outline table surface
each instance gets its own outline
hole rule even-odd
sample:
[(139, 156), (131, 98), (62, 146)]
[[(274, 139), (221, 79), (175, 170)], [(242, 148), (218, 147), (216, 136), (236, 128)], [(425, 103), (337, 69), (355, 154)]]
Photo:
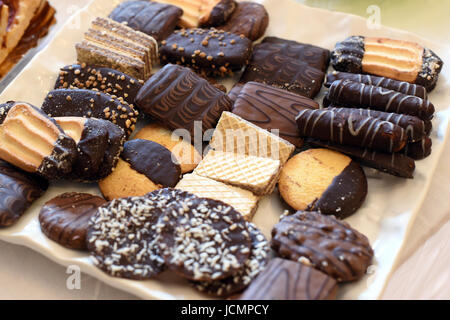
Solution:
[[(399, 264), (383, 294), (383, 299), (450, 299), (450, 270), (448, 266), (450, 259), (450, 188), (448, 182), (450, 175), (450, 141), (448, 141), (441, 159), (429, 193), (401, 255)], [(134, 296), (111, 287), (87, 275), (82, 274), (80, 289), (68, 289), (67, 282), (69, 278), (67, 270), (30, 249), (6, 243), (0, 242), (0, 293), (0, 299), (136, 299)], [(296, 0), (306, 5), (355, 14), (369, 18), (374, 11), (367, 10), (371, 6), (380, 11), (380, 21), (384, 25), (410, 31), (434, 41), (450, 44), (450, 33), (446, 32), (450, 26), (450, 20), (445, 16), (450, 10), (450, 1), (443, 0)], [(91, 0), (49, 0), (57, 9), (58, 24), (51, 32), (50, 37), (70, 15)], [(448, 208), (439, 215), (434, 215), (432, 220), (426, 212), (433, 212), (436, 202), (442, 208)]]

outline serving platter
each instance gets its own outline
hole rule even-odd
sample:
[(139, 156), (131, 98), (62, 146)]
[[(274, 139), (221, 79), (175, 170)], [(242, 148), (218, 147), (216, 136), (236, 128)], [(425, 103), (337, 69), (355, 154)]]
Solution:
[[(449, 134), (448, 125), (450, 117), (450, 70), (445, 64), (436, 88), (429, 96), (438, 111), (433, 122), (433, 152), (430, 157), (416, 163), (415, 179), (411, 180), (398, 178), (367, 169), (369, 192), (363, 207), (354, 215), (346, 220), (356, 229), (367, 235), (375, 251), (374, 261), (366, 276), (359, 281), (341, 286), (338, 297), (342, 299), (376, 299), (380, 296), (397, 262), (397, 258), (402, 249), (415, 218), (419, 214), (422, 203), (428, 190), (445, 142)], [(126, 291), (145, 299), (203, 299), (207, 297), (191, 288), (186, 281), (168, 272), (164, 273), (155, 279), (146, 281), (135, 281), (110, 277), (95, 267), (87, 253), (66, 249), (46, 238), (39, 228), (38, 215), (43, 203), (63, 192), (72, 191), (100, 194), (96, 184), (87, 185), (68, 182), (53, 183), (45, 195), (33, 204), (26, 214), (12, 227), (0, 230), (0, 240), (26, 246), (65, 266), (78, 265), (82, 271), (91, 275), (110, 285)], [(446, 62), (450, 62), (450, 51), (448, 47), (434, 43), (409, 33), (384, 27), (377, 29), (370, 29), (365, 19), (355, 16), (307, 7), (289, 0), (260, 0), (270, 14), (270, 23), (266, 35), (281, 37), (332, 49), (335, 43), (351, 35), (380, 36), (415, 41), (433, 50)], [(91, 21), (98, 16), (106, 17), (121, 0), (93, 0), (89, 5), (72, 17), (56, 35), (46, 48), (41, 51), (8, 86), (0, 96), (0, 101), (15, 100), (27, 101), (39, 107), (46, 94), (52, 89), (60, 67), (76, 62), (75, 43), (81, 40)], [(276, 192), (261, 201), (254, 219), (255, 224), (269, 237), (273, 225), (277, 223), (284, 209)], [(232, 86), (234, 79), (228, 79), (223, 82), (228, 88)], [(323, 91), (316, 99), (321, 102)]]

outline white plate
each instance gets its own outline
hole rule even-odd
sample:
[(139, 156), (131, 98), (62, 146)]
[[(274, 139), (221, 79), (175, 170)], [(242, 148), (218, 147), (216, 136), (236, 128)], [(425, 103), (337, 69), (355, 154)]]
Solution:
[[(410, 180), (398, 178), (377, 172), (371, 169), (366, 170), (369, 179), (369, 194), (363, 207), (354, 215), (346, 220), (354, 227), (368, 236), (375, 250), (374, 265), (369, 268), (369, 274), (357, 282), (341, 286), (339, 297), (345, 299), (375, 299), (379, 297), (394, 266), (398, 255), (426, 194), (443, 148), (443, 144), (448, 135), (448, 124), (450, 112), (450, 71), (445, 64), (437, 87), (430, 96), (438, 111), (433, 123), (433, 153), (429, 158), (418, 162), (414, 179)], [(206, 297), (189, 287), (185, 281), (167, 272), (154, 280), (142, 281), (134, 281), (110, 277), (96, 268), (86, 253), (66, 249), (46, 238), (39, 229), (38, 214), (42, 204), (60, 193), (68, 191), (89, 192), (99, 194), (96, 185), (86, 185), (71, 183), (58, 183), (52, 185), (46, 194), (33, 205), (17, 224), (9, 228), (0, 230), (0, 239), (32, 248), (62, 265), (78, 265), (85, 272), (113, 286), (147, 299), (198, 299)], [(335, 43), (351, 35), (381, 36), (416, 41), (433, 50), (446, 62), (450, 62), (449, 50), (446, 46), (433, 43), (412, 34), (384, 27), (374, 31), (368, 28), (365, 20), (355, 16), (306, 7), (288, 0), (266, 0), (260, 2), (265, 5), (270, 15), (270, 24), (266, 34), (313, 44), (332, 49)], [(76, 60), (74, 44), (82, 39), (82, 35), (87, 29), (91, 20), (98, 16), (105, 16), (121, 1), (95, 0), (90, 5), (70, 19), (49, 45), (35, 57), (30, 63), (5, 90), (0, 97), (0, 101), (15, 100), (26, 101), (39, 106), (47, 93), (53, 87), (59, 68)], [(275, 194), (262, 200), (254, 221), (267, 236), (282, 212), (279, 196)]]

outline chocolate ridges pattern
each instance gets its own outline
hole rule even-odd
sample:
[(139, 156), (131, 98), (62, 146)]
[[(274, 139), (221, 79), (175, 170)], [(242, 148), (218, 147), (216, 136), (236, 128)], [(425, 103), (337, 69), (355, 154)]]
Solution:
[(415, 160), (421, 160), (431, 155), (432, 151), (432, 141), (430, 137), (425, 137), (423, 140), (412, 143), (407, 144), (405, 148), (405, 154), (409, 157)]
[[(428, 120), (432, 119), (435, 111), (434, 105), (429, 100), (425, 100), (415, 96), (407, 95), (391, 90), (371, 85), (367, 85), (363, 83), (354, 82), (347, 80), (340, 80), (333, 82), (327, 95), (326, 100), (340, 106), (355, 108), (365, 108), (400, 114), (405, 114), (419, 117), (423, 120)], [(324, 102), (325, 106), (328, 103)]]
[(348, 116), (340, 113), (329, 110), (312, 110), (306, 109), (299, 112), (296, 120), (300, 131), (300, 135), (304, 137), (309, 137), (341, 144), (368, 148), (390, 153), (399, 151), (405, 147), (407, 137), (404, 129), (390, 122), (384, 121), (374, 118), (362, 116), (357, 112), (350, 113)]
[(239, 300), (334, 300), (338, 289), (337, 282), (331, 277), (315, 269), (304, 264), (278, 258), (271, 260), (268, 266), (243, 294)]
[(231, 111), (232, 103), (226, 95), (226, 94), (213, 86), (206, 80), (200, 77), (187, 68), (169, 64), (163, 68), (157, 73), (150, 78), (139, 92), (136, 101), (137, 104), (143, 112), (160, 121), (173, 130), (182, 128), (187, 130), (191, 133), (191, 137), (194, 137), (194, 121), (202, 121), (201, 125), (202, 132), (215, 127), (223, 111)]
[(366, 236), (351, 227), (348, 223), (338, 220), (332, 216), (323, 215), (317, 212), (298, 212), (295, 214), (284, 218), (272, 229), (272, 247), (280, 257), (286, 258), (290, 260), (297, 261), (302, 258), (307, 260), (312, 266), (333, 277), (339, 282), (345, 282), (357, 280), (365, 274), (366, 270), (371, 263), (374, 253)]

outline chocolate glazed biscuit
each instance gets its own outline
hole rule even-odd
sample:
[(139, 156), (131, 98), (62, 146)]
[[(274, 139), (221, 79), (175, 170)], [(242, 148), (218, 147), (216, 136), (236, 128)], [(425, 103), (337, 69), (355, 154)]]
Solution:
[(407, 144), (406, 148), (405, 149), (405, 154), (409, 157), (415, 160), (421, 160), (431, 155), (432, 151), (432, 142), (431, 138), (427, 137), (426, 136), (423, 140), (412, 143)]
[(389, 122), (370, 117), (362, 116), (356, 111), (347, 116), (340, 113), (329, 110), (311, 110), (305, 109), (300, 112), (296, 119), (300, 132), (301, 136), (308, 137), (348, 145), (359, 147), (365, 147), (381, 151), (390, 153), (399, 151), (405, 147), (407, 137), (404, 129), (399, 126)]
[(353, 108), (366, 108), (381, 111), (416, 116), (425, 121), (432, 119), (435, 111), (434, 105), (429, 100), (425, 100), (415, 96), (407, 95), (380, 87), (354, 82), (347, 80), (340, 80), (333, 82), (327, 95), (324, 99), (324, 106), (327, 106), (331, 103), (341, 106)]

